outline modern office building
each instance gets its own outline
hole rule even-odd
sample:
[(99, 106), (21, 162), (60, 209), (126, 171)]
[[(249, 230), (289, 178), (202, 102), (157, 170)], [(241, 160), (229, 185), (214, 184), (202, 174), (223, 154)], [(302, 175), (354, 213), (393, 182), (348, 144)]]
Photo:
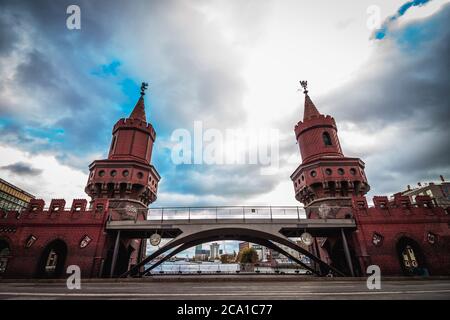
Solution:
[(0, 210), (19, 211), (28, 207), (30, 200), (35, 198), (34, 196), (18, 187), (0, 178)]

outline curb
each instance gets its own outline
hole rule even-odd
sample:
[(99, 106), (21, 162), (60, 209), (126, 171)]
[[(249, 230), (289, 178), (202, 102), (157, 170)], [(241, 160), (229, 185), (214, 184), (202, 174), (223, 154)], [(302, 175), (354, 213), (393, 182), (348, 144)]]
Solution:
[[(366, 281), (367, 277), (335, 277), (331, 278), (325, 277), (301, 276), (283, 275), (272, 276), (263, 275), (202, 275), (185, 275), (158, 275), (141, 278), (94, 278), (81, 280), (85, 283), (135, 283), (158, 282), (190, 282), (194, 281), (209, 282), (238, 281), (253, 281), (257, 282), (272, 281), (285, 282), (283, 281), (308, 282), (329, 282), (350, 281), (359, 282)], [(450, 280), (450, 276), (411, 277), (388, 276), (386, 277), (382, 277), (382, 281), (431, 281)], [(0, 279), (0, 283), (34, 283), (38, 284), (53, 283), (65, 283), (67, 279)]]

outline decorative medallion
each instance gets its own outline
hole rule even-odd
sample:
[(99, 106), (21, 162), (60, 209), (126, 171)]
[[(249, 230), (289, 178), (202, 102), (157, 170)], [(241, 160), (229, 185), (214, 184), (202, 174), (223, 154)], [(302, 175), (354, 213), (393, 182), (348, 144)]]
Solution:
[(88, 235), (85, 235), (80, 242), (80, 248), (84, 248), (87, 247), (92, 240)]
[(428, 232), (427, 235), (427, 239), (428, 243), (431, 243), (429, 244), (434, 245), (437, 241), (437, 235), (431, 232)]
[(301, 236), (301, 240), (305, 245), (310, 246), (313, 242), (313, 238), (311, 234), (307, 232), (304, 232)]
[(373, 245), (378, 247), (379, 245), (380, 247), (383, 241), (383, 236), (377, 233), (373, 233), (372, 240)]
[(29, 248), (34, 244), (37, 239), (38, 238), (33, 235), (30, 235), (26, 241), (25, 247), (28, 248)]
[(156, 246), (160, 244), (161, 240), (161, 236), (159, 234), (155, 233), (153, 234), (152, 234), (150, 238), (150, 242), (152, 246)]
[(133, 215), (137, 213), (137, 208), (131, 205), (127, 205), (125, 208), (126, 213), (130, 215)]
[(325, 219), (329, 216), (331, 209), (331, 207), (329, 205), (325, 204), (321, 204), (318, 209), (320, 218)]

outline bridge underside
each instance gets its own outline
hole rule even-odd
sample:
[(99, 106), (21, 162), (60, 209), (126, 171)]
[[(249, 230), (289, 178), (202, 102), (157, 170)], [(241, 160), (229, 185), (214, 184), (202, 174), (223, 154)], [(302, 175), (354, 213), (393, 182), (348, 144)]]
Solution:
[[(115, 231), (117, 245), (119, 238), (149, 238), (155, 231), (164, 238), (173, 239), (120, 276), (123, 277), (133, 275), (142, 276), (148, 274), (151, 270), (180, 252), (200, 244), (214, 241), (229, 240), (247, 241), (258, 244), (274, 250), (282, 254), (296, 262), (304, 268), (319, 276), (323, 276), (331, 273), (338, 276), (345, 276), (343, 272), (331, 266), (310, 252), (289, 239), (287, 237), (298, 237), (306, 231), (317, 237), (345, 236), (345, 230), (351, 231), (355, 228), (353, 220), (339, 219), (339, 221), (310, 221), (302, 223), (271, 222), (270, 224), (253, 221), (244, 223), (177, 223), (146, 221), (140, 223), (112, 221), (108, 223), (107, 229), (110, 233)], [(311, 259), (319, 268), (312, 268), (282, 249), (278, 244), (286, 246)], [(163, 254), (166, 256), (144, 270), (144, 267)], [(113, 275), (114, 266), (114, 262), (110, 270)]]

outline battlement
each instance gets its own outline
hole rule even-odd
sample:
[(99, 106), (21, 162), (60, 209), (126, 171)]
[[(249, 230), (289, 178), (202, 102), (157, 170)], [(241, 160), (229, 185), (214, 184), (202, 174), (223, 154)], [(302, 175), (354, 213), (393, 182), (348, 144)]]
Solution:
[(300, 121), (296, 124), (294, 129), (297, 134), (297, 135), (303, 131), (309, 128), (319, 126), (328, 125), (334, 127), (337, 131), (335, 119), (332, 116), (328, 115), (314, 115), (309, 119), (304, 122)]
[(31, 199), (31, 200), (27, 208), (21, 211), (10, 211), (0, 210), (0, 226), (4, 223), (12, 224), (19, 226), (23, 223), (50, 223), (55, 224), (72, 222), (76, 220), (78, 224), (83, 222), (90, 223), (103, 223), (106, 219), (108, 215), (109, 205), (109, 199), (100, 198), (93, 201), (90, 209), (87, 209), (87, 199), (74, 199), (70, 208), (66, 208), (66, 201), (63, 199), (52, 199), (48, 208), (45, 207), (46, 203), (43, 199)]
[(352, 197), (352, 206), (356, 214), (356, 216), (377, 219), (381, 217), (389, 219), (389, 217), (400, 219), (408, 219), (445, 216), (450, 219), (450, 217), (442, 207), (436, 206), (432, 198), (426, 195), (416, 197), (415, 203), (412, 203), (409, 197), (398, 194), (395, 194), (393, 199), (390, 199), (386, 196), (373, 196), (373, 207), (369, 207), (365, 196), (356, 196)]
[(154, 141), (156, 137), (156, 133), (153, 127), (150, 123), (137, 119), (124, 118), (120, 118), (116, 123), (113, 128), (113, 135), (118, 129), (123, 128), (128, 128), (139, 129), (146, 132), (150, 134)]

